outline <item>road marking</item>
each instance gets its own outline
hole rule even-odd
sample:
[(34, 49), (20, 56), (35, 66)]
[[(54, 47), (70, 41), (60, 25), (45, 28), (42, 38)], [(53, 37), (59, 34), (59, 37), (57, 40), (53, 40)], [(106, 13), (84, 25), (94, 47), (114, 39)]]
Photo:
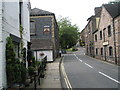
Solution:
[(74, 56), (81, 62), (83, 61), (77, 57), (75, 53)]
[(81, 62), (84, 62), (80, 59), (77, 59)]
[(72, 87), (68, 78), (64, 68), (63, 62), (62, 60), (61, 67), (62, 71), (66, 85), (67, 85), (68, 90), (72, 90)]
[[(90, 65), (86, 63), (84, 63), (84, 64), (93, 69), (94, 68)], [(84, 62), (76, 56), (76, 54), (74, 54), (77, 59), (81, 62)]]
[(84, 64), (91, 68), (94, 68), (92, 66), (86, 63)]
[(119, 84), (120, 84), (120, 82), (115, 79), (114, 79), (111, 77), (101, 72), (98, 73), (106, 77)]

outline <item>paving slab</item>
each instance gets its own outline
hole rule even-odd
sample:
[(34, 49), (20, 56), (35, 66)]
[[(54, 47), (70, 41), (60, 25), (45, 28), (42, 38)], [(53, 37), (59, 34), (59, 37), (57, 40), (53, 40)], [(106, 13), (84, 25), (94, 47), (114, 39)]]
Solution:
[(46, 78), (42, 79), (41, 85), (37, 86), (37, 88), (53, 88), (62, 89), (60, 79), (59, 66), (61, 58), (57, 58), (54, 62), (50, 63), (48, 63), (46, 68), (47, 68), (45, 73), (45, 77)]

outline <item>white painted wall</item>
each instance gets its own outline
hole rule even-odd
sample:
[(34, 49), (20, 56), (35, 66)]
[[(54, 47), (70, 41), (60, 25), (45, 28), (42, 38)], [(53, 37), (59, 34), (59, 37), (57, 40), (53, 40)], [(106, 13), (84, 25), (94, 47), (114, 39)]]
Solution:
[(18, 3), (17, 0), (16, 0), (17, 1), (15, 2), (4, 2), (3, 5), (3, 26), (4, 30), (3, 31), (8, 33), (9, 35), (10, 33), (18, 37), (20, 37), (19, 28), (19, 1)]
[[(22, 9), (22, 22), (23, 32), (23, 36), (24, 48), (25, 46), (27, 50), (27, 45), (28, 43), (26, 42), (30, 42), (30, 16), (29, 18), (30, 14), (30, 7), (29, 3), (30, 5), (29, 0), (23, 0), (23, 2), (22, 6), (23, 4)], [(28, 66), (28, 62), (27, 64), (26, 62), (26, 68)], [(27, 56), (27, 51), (26, 54)], [(27, 62), (27, 60), (25, 61)]]
[[(14, 36), (20, 37), (19, 26), (19, 0), (17, 0), (14, 2), (4, 2), (0, 0), (0, 89), (1, 90), (1, 88), (5, 88), (7, 87), (6, 78), (6, 60), (5, 56), (6, 42), (6, 38), (11, 34), (16, 35)], [(29, 12), (28, 5), (29, 3), (27, 2), (28, 1), (30, 1), (28, 0), (25, 3), (24, 1), (23, 3), (23, 7), (22, 20), (23, 20), (22, 22), (24, 30), (23, 36), (24, 42), (25, 47), (27, 48), (27, 42), (31, 41), (30, 40), (30, 36), (29, 23)]]
[(2, 47), (3, 42), (2, 41), (2, 3), (0, 3), (0, 90), (1, 90), (2, 86), (2, 55), (3, 57), (2, 53), (3, 55), (2, 50), (3, 50)]
[[(36, 58), (38, 59), (36, 60), (41, 61), (42, 58), (47, 55), (47, 61), (49, 62), (53, 61), (53, 51), (51, 50), (47, 51), (36, 51), (38, 52), (34, 51), (35, 60)], [(44, 56), (40, 56), (40, 53), (44, 53)], [(36, 56), (37, 54), (37, 57)]]
[[(29, 2), (26, 2), (30, 0), (25, 0), (25, 2), (23, 2), (23, 7), (22, 7), (22, 20), (24, 20), (22, 21), (22, 25), (24, 29), (23, 29), (23, 38), (25, 41), (29, 41), (30, 42), (30, 17), (29, 17), (30, 16), (30, 8), (29, 7), (30, 7)], [(24, 1), (24, 0), (23, 0)]]

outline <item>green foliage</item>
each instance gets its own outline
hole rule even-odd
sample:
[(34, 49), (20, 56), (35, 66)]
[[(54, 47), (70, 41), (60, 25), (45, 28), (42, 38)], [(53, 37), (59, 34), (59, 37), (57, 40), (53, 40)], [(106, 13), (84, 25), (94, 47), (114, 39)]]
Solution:
[(23, 38), (23, 28), (21, 24), (20, 26), (20, 33), (21, 41), (20, 46), (22, 50), (24, 45)]
[(109, 1), (108, 4), (113, 4), (120, 3), (120, 0), (111, 0), (113, 1)]
[(69, 19), (67, 18), (61, 18), (58, 20), (58, 24), (60, 31), (59, 32), (60, 44), (62, 49), (65, 49), (70, 48), (76, 44), (78, 40), (78, 27), (76, 25), (72, 25)]
[(25, 82), (26, 76), (26, 70), (25, 66), (21, 63), (20, 64), (20, 60), (15, 58), (15, 53), (13, 49), (14, 47), (13, 41), (12, 41), (11, 37), (9, 37), (7, 38), (6, 51), (6, 68), (7, 80), (8, 86), (9, 86), (15, 83), (21, 83)]
[(28, 68), (28, 72), (30, 76), (33, 76), (34, 75), (35, 67), (31, 66), (29, 67)]
[(13, 49), (14, 47), (14, 45), (11, 38), (9, 37), (7, 38), (6, 51), (6, 68), (7, 78), (8, 84), (10, 84), (16, 82), (15, 77), (15, 72), (14, 71), (15, 67), (13, 67), (13, 63), (15, 62), (15, 53)]

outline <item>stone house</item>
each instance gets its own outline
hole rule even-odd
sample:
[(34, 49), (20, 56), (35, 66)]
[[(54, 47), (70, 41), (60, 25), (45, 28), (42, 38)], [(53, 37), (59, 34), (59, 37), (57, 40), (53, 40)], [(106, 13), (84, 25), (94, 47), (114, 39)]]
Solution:
[(55, 15), (54, 13), (43, 10), (36, 8), (35, 8), (31, 10), (30, 18), (31, 32), (31, 44), (32, 42), (31, 49), (33, 50), (34, 54), (36, 60), (40, 60), (42, 56), (41, 55), (43, 52), (45, 56), (46, 54), (47, 56), (47, 61), (50, 62), (55, 60), (55, 58), (57, 58), (59, 54), (59, 34), (58, 36), (59, 32), (58, 34), (59, 31)]
[(120, 44), (119, 39), (120, 41), (120, 36), (119, 38), (120, 32), (120, 11), (119, 13), (120, 9), (120, 3), (116, 3), (118, 4), (108, 4), (102, 5), (102, 9), (99, 23), (99, 27), (97, 31), (95, 32), (94, 33), (94, 44), (95, 50), (94, 48), (95, 56), (96, 58), (100, 59), (114, 63), (118, 64), (118, 60), (120, 60), (120, 53), (119, 55), (120, 49), (119, 51)]
[[(21, 40), (20, 33), (20, 26), (22, 26), (23, 32), (23, 36), (24, 48), (28, 49), (28, 44), (30, 41), (30, 35), (29, 22), (29, 18), (30, 4), (29, 0), (24, 1), (26, 2), (21, 2), (21, 0), (20, 1), (18, 0), (14, 2), (10, 1), (6, 1), (6, 0), (4, 1), (0, 1), (0, 90), (7, 87), (6, 66), (6, 52), (5, 54), (6, 49), (6, 45), (7, 41), (6, 40), (7, 37), (11, 37), (14, 43), (14, 50), (16, 54), (16, 58), (19, 58), (19, 53), (21, 52), (20, 45)], [(27, 61), (26, 64), (27, 66)], [(27, 55), (27, 52), (26, 53)]]
[(101, 8), (102, 7), (96, 7), (95, 10), (95, 15), (94, 15), (87, 19), (89, 20), (87, 20), (88, 22), (85, 28), (84, 27), (85, 33), (85, 44), (86, 52), (85, 50), (86, 55), (88, 55), (94, 57), (95, 56), (94, 53), (94, 37), (93, 33), (97, 30), (98, 30), (98, 24), (100, 16)]
[(79, 42), (80, 46), (85, 46), (85, 29), (83, 29), (80, 33), (80, 40), (79, 38), (80, 41)]

